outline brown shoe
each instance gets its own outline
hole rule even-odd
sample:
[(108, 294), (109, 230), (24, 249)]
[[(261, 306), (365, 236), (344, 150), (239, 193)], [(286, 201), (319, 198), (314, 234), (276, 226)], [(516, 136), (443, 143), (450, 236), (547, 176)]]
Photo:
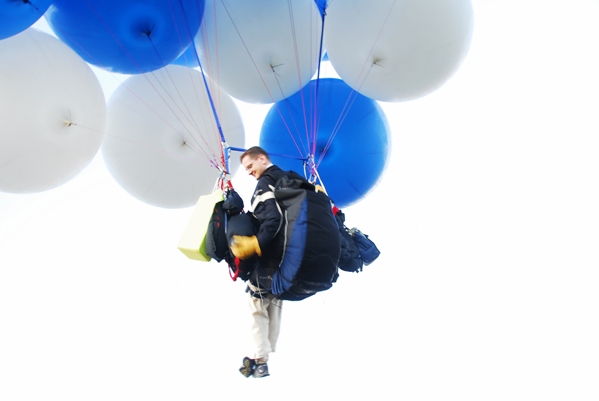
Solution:
[(240, 373), (246, 377), (246, 378), (251, 376), (254, 374), (254, 370), (256, 366), (256, 363), (254, 359), (251, 359), (247, 357), (244, 357), (243, 362), (243, 366), (239, 369)]

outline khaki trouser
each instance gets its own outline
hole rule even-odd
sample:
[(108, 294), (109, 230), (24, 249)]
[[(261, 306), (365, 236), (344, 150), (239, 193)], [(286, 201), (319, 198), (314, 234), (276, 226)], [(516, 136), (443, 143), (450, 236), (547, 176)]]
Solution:
[[(254, 359), (259, 363), (267, 363), (270, 352), (275, 352), (280, 329), (282, 306), (282, 300), (277, 299), (273, 295), (269, 293), (259, 298), (252, 295), (248, 291), (248, 302), (252, 317), (252, 335), (255, 345)], [(257, 288), (248, 282), (249, 287), (253, 291), (259, 291)]]

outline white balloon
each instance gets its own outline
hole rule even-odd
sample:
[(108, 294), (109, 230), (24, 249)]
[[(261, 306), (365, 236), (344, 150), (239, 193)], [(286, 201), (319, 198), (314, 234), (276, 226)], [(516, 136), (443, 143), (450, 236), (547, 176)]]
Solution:
[(220, 86), (233, 97), (249, 103), (272, 103), (287, 97), (298, 91), (309, 82), (317, 70), (319, 57), (322, 20), (314, 0), (293, 0), (289, 1), (275, 0), (206, 0), (204, 16), (200, 30), (195, 40), (202, 68)]
[(470, 0), (380, 0), (374, 1), (354, 0), (332, 1), (327, 10), (324, 41), (329, 59), (339, 76), (351, 87), (364, 95), (376, 100), (394, 102), (411, 100), (429, 94), (443, 85), (457, 70), (466, 56), (470, 47), (473, 30), (473, 8)]
[(100, 83), (90, 67), (74, 52), (57, 38), (33, 28), (28, 29), (0, 42), (0, 191), (16, 193), (28, 193), (45, 191), (61, 185), (78, 175), (92, 160), (101, 146), (106, 119), (106, 103)]
[[(208, 94), (212, 97), (217, 116), (227, 143), (234, 147), (243, 147), (245, 139), (244, 128), (240, 113), (231, 97), (215, 85), (211, 84), (207, 92), (201, 72), (191, 68), (177, 65), (170, 65), (153, 72), (129, 77), (115, 90), (108, 103), (108, 117), (106, 135), (102, 148), (107, 168), (121, 187), (137, 199), (154, 206), (166, 208), (181, 208), (195, 205), (200, 195), (212, 192), (220, 175), (219, 167), (225, 166), (221, 159), (222, 140)], [(238, 157), (231, 157), (229, 171), (235, 171), (239, 166)]]

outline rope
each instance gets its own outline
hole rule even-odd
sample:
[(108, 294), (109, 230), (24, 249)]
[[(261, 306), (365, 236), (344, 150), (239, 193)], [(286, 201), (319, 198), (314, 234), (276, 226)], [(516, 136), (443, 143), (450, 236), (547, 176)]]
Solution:
[(318, 101), (319, 89), (321, 66), (322, 58), (325, 20), (325, 11), (324, 6), (321, 10), (321, 19), (322, 19), (320, 40), (319, 55), (317, 70), (316, 81), (316, 86), (314, 98), (313, 116), (313, 125), (312, 123), (313, 137), (312, 145), (310, 148), (313, 156), (316, 152), (316, 142), (317, 136), (318, 126), (317, 122), (319, 113), (318, 112)]

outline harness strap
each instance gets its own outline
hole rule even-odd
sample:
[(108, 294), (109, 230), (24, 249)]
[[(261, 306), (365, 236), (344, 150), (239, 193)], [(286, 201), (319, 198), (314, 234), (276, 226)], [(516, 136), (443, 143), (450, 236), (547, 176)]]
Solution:
[(240, 261), (236, 256), (234, 260), (235, 266), (236, 268), (234, 273), (232, 275), (232, 270), (233, 270), (230, 265), (229, 267), (229, 272), (230, 276), (233, 281), (236, 281), (239, 275)]

